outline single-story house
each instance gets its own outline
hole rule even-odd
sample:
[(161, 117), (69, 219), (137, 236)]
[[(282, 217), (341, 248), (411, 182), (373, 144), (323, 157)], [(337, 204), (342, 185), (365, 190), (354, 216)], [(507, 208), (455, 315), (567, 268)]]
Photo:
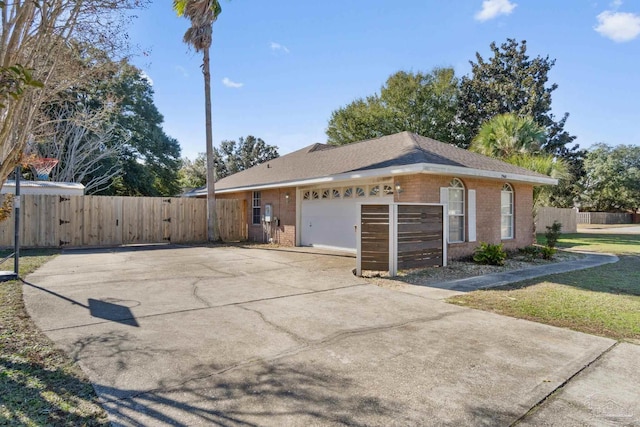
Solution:
[[(85, 186), (80, 183), (64, 182), (42, 181), (20, 180), (20, 193), (23, 195), (49, 195), (72, 196), (84, 196)], [(7, 180), (2, 187), (0, 191), (0, 194), (15, 194), (15, 180)]]
[[(541, 185), (556, 185), (557, 181), (547, 176), (425, 137), (407, 132), (395, 134), (342, 146), (315, 144), (224, 178), (216, 183), (216, 197), (246, 200), (249, 240), (293, 246), (313, 246), (356, 251), (359, 204), (422, 203), (447, 204), (448, 216), (448, 240), (447, 253), (450, 260), (471, 254), (480, 242), (503, 243), (505, 248), (512, 249), (533, 244), (533, 187)], [(206, 197), (206, 187), (188, 193), (192, 197)]]

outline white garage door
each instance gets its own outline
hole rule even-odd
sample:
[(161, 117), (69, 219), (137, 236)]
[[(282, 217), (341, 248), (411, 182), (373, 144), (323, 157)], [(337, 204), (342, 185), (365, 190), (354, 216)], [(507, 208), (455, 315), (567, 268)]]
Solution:
[(356, 248), (356, 228), (358, 217), (358, 209), (359, 203), (393, 203), (393, 194), (391, 184), (380, 184), (376, 185), (310, 190), (304, 190), (301, 206), (301, 246), (327, 247), (347, 250), (355, 252)]

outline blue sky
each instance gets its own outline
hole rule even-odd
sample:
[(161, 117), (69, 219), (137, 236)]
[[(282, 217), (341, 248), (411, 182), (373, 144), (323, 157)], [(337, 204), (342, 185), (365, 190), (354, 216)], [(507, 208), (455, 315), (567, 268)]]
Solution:
[[(325, 131), (331, 112), (355, 99), (377, 92), (389, 75), (399, 70), (428, 71), (437, 66), (453, 66), (459, 77), (468, 73), (476, 52), (487, 58), (492, 40), (499, 44), (510, 38), (527, 41), (529, 55), (556, 58), (556, 64), (550, 74), (550, 82), (560, 85), (553, 95), (553, 112), (560, 117), (565, 111), (571, 114), (566, 127), (584, 148), (601, 141), (612, 145), (640, 143), (640, 1), (538, 0), (472, 0), (440, 1), (432, 0), (308, 1), (221, 0), (223, 11), (214, 27), (212, 54), (212, 82), (214, 143), (251, 134), (279, 147), (280, 154), (284, 154), (316, 142), (326, 142)], [(156, 105), (165, 118), (164, 130), (180, 142), (184, 156), (192, 158), (204, 150), (204, 103), (201, 55), (189, 50), (181, 40), (189, 22), (173, 15), (170, 1), (156, 0), (146, 9), (139, 11), (130, 31), (131, 39), (144, 53), (133, 60), (153, 81)]]

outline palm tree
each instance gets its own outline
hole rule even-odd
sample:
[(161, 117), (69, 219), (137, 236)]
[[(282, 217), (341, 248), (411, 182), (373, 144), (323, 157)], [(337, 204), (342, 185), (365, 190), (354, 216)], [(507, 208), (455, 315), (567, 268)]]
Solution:
[[(473, 140), (469, 150), (505, 161), (512, 164), (561, 180), (567, 180), (571, 178), (568, 166), (563, 160), (541, 151), (541, 147), (546, 139), (546, 131), (530, 117), (520, 117), (512, 113), (508, 113), (493, 117), (482, 125), (477, 135)], [(550, 187), (534, 187), (534, 208), (538, 206), (543, 200), (548, 199), (550, 192)]]
[(469, 149), (470, 150), (492, 157), (504, 159), (517, 153), (538, 153), (542, 145), (546, 139), (545, 129), (534, 122), (531, 117), (520, 117), (512, 113), (508, 113), (493, 117), (482, 125), (477, 136), (473, 140)]
[(191, 21), (191, 26), (184, 34), (183, 41), (194, 48), (198, 52), (203, 52), (203, 60), (202, 69), (204, 78), (205, 98), (205, 113), (207, 172), (206, 176), (207, 186), (207, 236), (209, 241), (217, 241), (219, 237), (217, 222), (215, 192), (215, 170), (212, 131), (211, 93), (210, 84), (210, 49), (212, 42), (212, 27), (221, 12), (221, 6), (217, 0), (173, 0), (173, 8), (177, 15), (185, 17)]

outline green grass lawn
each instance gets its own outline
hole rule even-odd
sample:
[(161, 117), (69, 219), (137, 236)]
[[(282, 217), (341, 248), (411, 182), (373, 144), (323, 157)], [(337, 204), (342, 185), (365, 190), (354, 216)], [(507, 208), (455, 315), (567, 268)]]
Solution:
[(495, 289), (478, 291), (450, 298), (448, 302), (469, 307), (567, 328), (620, 340), (640, 341), (640, 254), (640, 236), (632, 235), (616, 235), (573, 234), (562, 236), (557, 246), (594, 252), (616, 253), (620, 255), (620, 262), (594, 268), (538, 278)]
[[(562, 234), (557, 244), (558, 249), (564, 248), (579, 251), (619, 254), (640, 254), (640, 235), (622, 234), (597, 234), (575, 233), (573, 234)], [(546, 244), (546, 240), (543, 234), (537, 234), (537, 242), (542, 245)]]
[[(43, 334), (37, 328), (26, 312), (22, 297), (22, 284), (19, 280), (0, 283), (0, 425), (23, 426), (61, 425), (68, 426), (85, 425), (89, 426), (108, 425), (107, 415), (99, 404), (92, 386), (80, 369)], [(23, 276), (33, 271), (57, 254), (57, 251), (24, 251), (21, 258), (20, 275)], [(13, 262), (9, 260), (0, 266), (0, 270), (13, 270)]]

